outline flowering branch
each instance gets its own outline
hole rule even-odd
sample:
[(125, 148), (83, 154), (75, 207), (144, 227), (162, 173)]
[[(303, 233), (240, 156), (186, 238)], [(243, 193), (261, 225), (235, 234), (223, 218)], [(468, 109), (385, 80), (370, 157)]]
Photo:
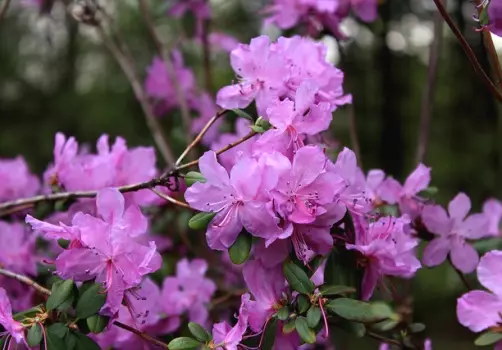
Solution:
[(5, 15), (10, 4), (10, 1), (12, 0), (4, 0), (0, 8), (0, 21), (2, 20)]
[(154, 188), (150, 188), (150, 190), (160, 197), (164, 199), (169, 202), (184, 208), (190, 209), (191, 208), (188, 204), (177, 200), (159, 191)]
[[(427, 150), (431, 117), (436, 87), (438, 70), (439, 56), (441, 51), (443, 35), (443, 21), (440, 13), (436, 13), (434, 19), (434, 38), (430, 48), (427, 83), (424, 89), (422, 97), (421, 115), (416, 158), (416, 163), (422, 163)], [(446, 4), (446, 0), (442, 1)]]
[(463, 35), (450, 16), (444, 6), (441, 0), (433, 0), (437, 7), (441, 15), (446, 22), (457, 38), (471, 63), (475, 71), (483, 81), (488, 88), (495, 97), (502, 103), (502, 94), (493, 83), (487, 75), (483, 69), (475, 54)]
[(140, 337), (162, 348), (167, 349), (168, 349), (168, 344), (165, 343), (145, 333), (118, 321), (114, 321), (113, 324), (118, 327), (128, 331), (135, 334)]

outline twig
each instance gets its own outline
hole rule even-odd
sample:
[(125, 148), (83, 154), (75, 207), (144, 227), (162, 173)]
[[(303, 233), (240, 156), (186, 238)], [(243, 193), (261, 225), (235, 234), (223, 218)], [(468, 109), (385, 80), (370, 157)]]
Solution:
[(402, 346), (401, 342), (397, 341), (398, 340), (388, 338), (379, 334), (375, 333), (371, 331), (367, 331), (366, 334), (368, 336), (372, 338), (388, 344), (396, 345), (400, 347), (402, 347)]
[(10, 4), (10, 1), (12, 0), (4, 0), (0, 8), (0, 21), (2, 20), (5, 15)]
[(187, 139), (189, 142), (191, 139), (191, 120), (190, 111), (188, 107), (188, 104), (175, 71), (174, 65), (168, 52), (162, 43), (162, 42), (158, 36), (151, 18), (148, 4), (148, 0), (139, 0), (140, 9), (145, 23), (156, 47), (157, 52), (164, 62), (168, 74), (175, 91), (178, 102), (180, 107), (181, 115)]
[[(0, 274), (17, 280), (33, 288), (42, 294), (49, 296), (51, 295), (51, 291), (48, 289), (38, 284), (34, 281), (26, 276), (15, 273), (11, 271), (0, 268)], [(134, 328), (117, 321), (114, 321), (113, 324), (121, 328), (131, 332), (150, 342), (154, 344), (162, 347), (168, 349), (167, 344), (152, 337), (145, 333)]]
[[(427, 84), (424, 88), (422, 99), (420, 123), (416, 159), (416, 163), (420, 163), (423, 162), (427, 149), (430, 127), (430, 123), (434, 100), (435, 92), (436, 92), (439, 57), (441, 52), (443, 33), (443, 20), (441, 14), (437, 12), (434, 18), (434, 38), (430, 48), (428, 69)], [(447, 0), (443, 0), (443, 4), (446, 5)]]
[(359, 167), (362, 167), (362, 161), (359, 141), (358, 137), (356, 120), (355, 109), (352, 103), (348, 105), (349, 119), (349, 130), (351, 141), (352, 146), (357, 158), (357, 160)]
[(464, 274), (454, 266), (450, 258), (448, 258), (449, 263), (451, 266), (455, 271), (459, 277), (466, 288), (468, 291), (472, 290), (472, 288), (466, 278)]
[(475, 71), (479, 76), (491, 92), (498, 100), (502, 102), (502, 94), (493, 83), (484, 71), (475, 54), (466, 40), (450, 16), (440, 0), (433, 0), (440, 13), (454, 34), (457, 38), (471, 63)]
[(179, 157), (174, 165), (178, 166), (192, 149), (197, 145), (207, 132), (214, 123), (222, 116), (228, 111), (224, 110), (220, 111), (208, 121), (204, 127), (199, 133), (195, 139), (188, 145), (184, 151)]
[(160, 197), (171, 203), (172, 203), (181, 207), (191, 209), (190, 205), (186, 203), (179, 201), (159, 191), (154, 188), (150, 188), (150, 190)]
[[(131, 57), (123, 50), (121, 50), (113, 40), (108, 37), (103, 27), (99, 23), (96, 27), (103, 41), (115, 59), (118, 63), (131, 84), (135, 95), (141, 106), (145, 116), (147, 124), (158, 148), (166, 162), (169, 165), (174, 163), (174, 156), (162, 131), (162, 128), (156, 116), (154, 115), (152, 107), (144, 90)], [(126, 46), (122, 39), (121, 42), (121, 46)]]

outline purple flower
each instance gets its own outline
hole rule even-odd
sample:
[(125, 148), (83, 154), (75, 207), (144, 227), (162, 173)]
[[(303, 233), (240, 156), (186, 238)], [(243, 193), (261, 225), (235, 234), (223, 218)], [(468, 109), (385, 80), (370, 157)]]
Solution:
[(247, 286), (250, 292), (253, 296), (254, 300), (248, 302), (249, 327), (255, 332), (260, 332), (268, 319), (283, 306), (282, 293), (286, 286), (286, 282), (282, 272), (282, 266), (278, 265), (272, 268), (266, 268), (259, 260), (253, 260), (246, 264), (243, 271), (243, 275)]
[[(212, 97), (208, 93), (204, 93), (199, 96), (193, 100), (189, 101), (192, 106), (192, 108), (198, 112), (198, 118), (192, 119), (191, 131), (194, 135), (198, 134), (204, 127), (210, 119), (216, 115), (217, 111), (217, 107), (214, 102)], [(216, 140), (219, 135), (219, 129), (223, 123), (223, 118), (219, 118), (211, 127), (206, 133), (202, 139), (202, 143), (205, 145), (210, 145)]]
[(178, 0), (168, 11), (169, 14), (175, 17), (182, 17), (185, 13), (189, 11), (193, 13), (198, 19), (205, 19), (210, 18), (211, 13), (209, 5), (207, 1), (203, 0)]
[(477, 268), (477, 273), (480, 283), (491, 292), (476, 290), (468, 292), (458, 299), (457, 304), (457, 316), (460, 323), (474, 332), (479, 332), (492, 327), (498, 327), (502, 321), (502, 285), (500, 282), (502, 278), (502, 251), (496, 251), (494, 250), (484, 255), (481, 259)]
[(489, 228), (488, 233), (494, 236), (498, 236), (500, 232), (499, 225), (502, 218), (502, 203), (495, 199), (488, 199), (483, 205), (483, 213), (486, 217), (489, 223)]
[(215, 345), (214, 349), (237, 350), (244, 334), (248, 326), (248, 312), (247, 308), (250, 296), (247, 293), (242, 295), (241, 300), (241, 305), (239, 311), (238, 321), (234, 327), (232, 327), (226, 322), (221, 322), (214, 325), (212, 330), (213, 338)]
[(163, 311), (169, 316), (180, 316), (187, 312), (190, 321), (202, 324), (206, 323), (208, 319), (208, 314), (207, 305), (216, 290), (216, 286), (214, 282), (204, 276), (207, 270), (207, 264), (204, 260), (196, 259), (190, 262), (186, 259), (183, 259), (177, 263), (176, 273), (176, 277), (167, 277), (164, 281), (161, 300)]
[(6, 349), (10, 348), (9, 344), (11, 343), (10, 337), (15, 339), (17, 344), (25, 342), (24, 331), (23, 326), (18, 322), (13, 319), (12, 315), (12, 311), (11, 304), (8, 297), (5, 289), (0, 288), (0, 325), (4, 326), (5, 332), (0, 334), (0, 338), (6, 334), (7, 334), (7, 338), (5, 347)]
[(499, 1), (494, 0), (489, 2), (488, 8), (488, 12), (489, 22), (488, 27), (492, 33), (498, 36), (502, 36), (502, 5), (500, 1)]
[(7, 201), (35, 195), (38, 191), (40, 187), (40, 183), (37, 177), (36, 177), (29, 172), (28, 166), (22, 157), (18, 156), (17, 158), (11, 159), (0, 159), (0, 201)]
[(37, 272), (36, 265), (36, 255), (35, 250), (36, 236), (28, 234), (25, 225), (18, 223), (11, 223), (0, 221), (0, 247), (5, 247), (0, 255), (0, 266), (20, 274), (26, 274), (36, 276)]
[[(198, 182), (188, 188), (185, 194), (185, 198), (192, 207), (200, 211), (217, 213), (209, 225), (206, 235), (209, 247), (213, 249), (222, 250), (228, 248), (233, 244), (243, 227), (252, 234), (260, 236), (278, 231), (276, 219), (271, 211), (270, 200), (262, 193), (266, 183), (270, 180), (266, 175), (268, 174), (256, 160), (249, 158), (242, 159), (231, 169), (230, 174), (216, 161), (216, 155), (212, 150), (202, 156), (199, 162), (200, 171), (206, 180), (205, 184)], [(276, 184), (269, 183), (269, 188)]]
[(471, 203), (469, 197), (463, 193), (459, 193), (449, 204), (448, 209), (448, 214), (441, 206), (435, 205), (427, 206), (423, 209), (422, 216), (422, 220), (428, 230), (438, 236), (428, 244), (424, 251), (423, 261), (426, 266), (435, 266), (440, 264), (446, 259), (449, 253), (453, 265), (461, 271), (467, 273), (474, 271), (478, 262), (478, 254), (474, 248), (466, 242), (466, 239), (478, 239), (487, 235), (489, 229), (488, 225), (488, 221), (484, 214), (475, 214), (468, 216), (467, 215), (471, 207)]
[[(423, 350), (432, 350), (432, 343), (430, 339), (426, 339), (424, 342), (424, 345)], [(379, 350), (390, 350), (390, 345), (386, 343), (382, 343), (379, 348)]]
[(415, 248), (419, 242), (408, 233), (409, 218), (405, 216), (401, 218), (397, 218), (388, 216), (390, 217), (384, 217), (373, 223), (367, 223), (362, 217), (354, 217), (354, 225), (356, 229), (356, 237), (355, 244), (346, 244), (347, 249), (359, 251), (363, 257), (360, 262), (365, 268), (365, 272), (362, 283), (362, 296), (363, 300), (367, 300), (371, 297), (376, 286), (380, 278), (385, 275), (397, 276), (407, 278), (411, 278), (421, 266), (420, 262), (415, 255)]
[(34, 289), (27, 285), (11, 278), (0, 276), (0, 288), (5, 289), (10, 298), (11, 305), (14, 312), (20, 312), (28, 309), (33, 306), (33, 298), (35, 294)]

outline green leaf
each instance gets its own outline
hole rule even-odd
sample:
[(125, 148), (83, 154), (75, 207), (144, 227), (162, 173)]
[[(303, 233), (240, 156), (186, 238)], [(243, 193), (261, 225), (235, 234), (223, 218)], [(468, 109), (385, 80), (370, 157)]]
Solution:
[(346, 320), (340, 320), (342, 321), (338, 324), (337, 324), (339, 328), (340, 328), (347, 333), (355, 336), (359, 338), (361, 338), (365, 336), (366, 332), (366, 328), (364, 324), (356, 322), (354, 322)]
[(328, 310), (347, 320), (365, 323), (373, 323), (380, 322), (391, 317), (392, 315), (380, 305), (373, 306), (373, 305), (369, 303), (347, 298), (338, 298), (340, 299), (331, 300), (326, 306)]
[(187, 337), (180, 337), (172, 340), (168, 345), (168, 349), (171, 350), (186, 350), (195, 349), (201, 345), (200, 342), (194, 339)]
[(30, 347), (34, 347), (40, 344), (41, 340), (42, 340), (43, 336), (42, 326), (38, 323), (34, 323), (30, 328), (27, 333), (26, 339), (27, 343)]
[(46, 305), (47, 311), (51, 311), (55, 309), (67, 301), (74, 298), (73, 292), (75, 284), (70, 278), (69, 280), (64, 280), (56, 282), (52, 286), (51, 294), (47, 300)]
[(193, 171), (189, 171), (184, 177), (185, 184), (188, 186), (192, 186), (193, 184), (197, 182), (204, 183), (206, 182), (206, 180), (203, 175), (199, 172)]
[(311, 269), (309, 272), (311, 277), (317, 270), (321, 265), (325, 259), (325, 257), (320, 255), (318, 255), (310, 261), (309, 265)]
[[(75, 332), (70, 332), (76, 339), (75, 350), (101, 350), (100, 346), (92, 339), (85, 335), (81, 333)], [(51, 350), (50, 347), (49, 350)]]
[(83, 319), (87, 318), (99, 312), (99, 311), (104, 304), (106, 300), (106, 293), (103, 292), (100, 284), (95, 283), (90, 286), (85, 288), (83, 292), (79, 297), (76, 304), (75, 311), (76, 317)]
[(299, 295), (298, 295), (296, 300), (297, 302), (297, 309), (299, 314), (303, 314), (304, 313), (308, 310), (311, 304), (309, 299), (306, 295), (302, 294), (301, 294)]
[(254, 119), (246, 112), (240, 109), (232, 109), (233, 112), (240, 117), (241, 117), (248, 120), (252, 122), (254, 122)]
[(74, 350), (76, 346), (78, 339), (75, 334), (74, 332), (67, 332), (69, 333), (65, 336), (64, 341), (67, 348), (67, 350)]
[(209, 223), (216, 215), (216, 213), (210, 213), (202, 212), (195, 215), (189, 220), (188, 224), (190, 228), (196, 230), (205, 229)]
[(307, 319), (308, 325), (310, 328), (314, 328), (319, 324), (321, 317), (321, 311), (319, 307), (312, 305), (314, 306), (311, 306), (307, 313)]
[(314, 284), (309, 278), (307, 274), (299, 267), (293, 263), (289, 262), (284, 265), (283, 270), (285, 277), (292, 288), (300, 293), (305, 294), (309, 294), (313, 292), (315, 288)]
[(86, 322), (89, 329), (91, 333), (97, 334), (103, 332), (104, 330), (107, 326), (110, 320), (110, 317), (100, 315), (96, 314), (86, 319)]
[(90, 330), (87, 324), (87, 319), (79, 319), (76, 324), (77, 324), (78, 328), (80, 333), (86, 334), (90, 333)]
[(189, 322), (188, 327), (192, 335), (198, 340), (202, 342), (208, 342), (212, 340), (212, 335), (205, 329), (200, 325), (197, 323), (193, 322)]
[(392, 319), (388, 319), (381, 322), (376, 323), (372, 325), (372, 328), (381, 332), (386, 332), (391, 330), (395, 328), (399, 323), (400, 322)]
[(290, 319), (288, 322), (284, 323), (283, 328), (282, 330), (284, 334), (289, 334), (293, 332), (296, 328), (295, 323), (295, 319)]
[(254, 125), (251, 126), (251, 129), (256, 132), (259, 133), (263, 133), (270, 129), (272, 126), (270, 123), (261, 117), (259, 117), (256, 121)]
[(0, 337), (0, 349), (6, 349), (5, 345), (7, 336), (3, 336), (5, 337)]
[(65, 324), (58, 322), (49, 326), (47, 329), (49, 331), (56, 336), (62, 339), (66, 336), (69, 330), (69, 329)]
[(238, 265), (242, 264), (248, 260), (252, 246), (252, 236), (245, 231), (242, 231), (239, 235), (236, 240), (228, 250), (230, 258), (233, 263)]
[(304, 317), (298, 317), (295, 322), (295, 327), (298, 333), (304, 342), (308, 344), (314, 344), (316, 341), (316, 335), (314, 331), (308, 326), (308, 322), (306, 318)]
[(484, 26), (488, 25), (490, 21), (488, 11), (488, 7), (484, 7), (486, 8), (483, 8), (479, 16), (479, 21), (480, 25)]
[(411, 333), (419, 333), (423, 332), (426, 328), (426, 327), (424, 324), (420, 323), (411, 323), (408, 328)]
[(357, 292), (356, 291), (356, 289), (352, 287), (347, 286), (335, 285), (324, 285), (319, 288), (320, 293), (324, 296), (341, 295)]
[(62, 239), (58, 239), (58, 244), (61, 248), (66, 249), (67, 249), (70, 243), (70, 241), (68, 240)]
[(13, 319), (19, 322), (23, 321), (26, 318), (34, 318), (38, 313), (42, 313), (41, 312), (42, 303), (38, 305), (33, 307), (27, 310), (17, 313), (13, 315)]
[(285, 321), (289, 316), (289, 310), (287, 306), (285, 306), (278, 310), (277, 314), (277, 318), (280, 320)]
[(47, 350), (66, 350), (68, 349), (63, 340), (58, 336), (59, 332), (55, 330), (52, 326), (49, 326), (46, 330), (46, 338), (45, 340), (47, 344), (47, 349), (45, 349), (45, 345), (43, 341), (41, 344), (42, 344), (41, 348)]
[(479, 336), (475, 341), (474, 344), (478, 346), (485, 346), (493, 344), (501, 340), (502, 340), (502, 333), (496, 333), (489, 331), (488, 331)]
[(266, 326), (265, 333), (263, 337), (263, 341), (260, 350), (272, 350), (275, 341), (277, 325), (277, 320), (273, 319), (270, 319)]

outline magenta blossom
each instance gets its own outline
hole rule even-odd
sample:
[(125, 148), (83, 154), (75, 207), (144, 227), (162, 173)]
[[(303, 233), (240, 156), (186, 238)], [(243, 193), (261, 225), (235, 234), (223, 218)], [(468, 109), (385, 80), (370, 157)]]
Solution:
[[(6, 334), (7, 334), (7, 337), (5, 345), (5, 350), (10, 348), (11, 338), (15, 339), (16, 343), (25, 343), (24, 331), (23, 326), (18, 322), (13, 319), (12, 315), (12, 311), (11, 304), (8, 297), (5, 289), (0, 288), (0, 325), (2, 325), (6, 332), (0, 334), (0, 338)], [(12, 347), (15, 348), (15, 346)]]
[(207, 306), (216, 290), (216, 286), (214, 282), (204, 276), (207, 270), (207, 264), (204, 260), (196, 259), (190, 262), (186, 259), (182, 259), (177, 265), (175, 277), (167, 277), (164, 281), (161, 299), (161, 305), (165, 313), (169, 316), (181, 316), (185, 313), (188, 313), (188, 317), (190, 321), (202, 324), (206, 323), (208, 319), (208, 313)]
[(420, 163), (415, 170), (408, 176), (403, 186), (396, 180), (390, 177), (385, 180), (380, 187), (381, 199), (390, 204), (394, 204), (398, 203), (400, 209), (403, 214), (408, 214), (413, 219), (420, 215), (423, 205), (423, 201), (416, 195), (428, 187), (430, 180), (430, 170), (431, 169)]
[(214, 325), (212, 330), (213, 338), (215, 345), (214, 349), (227, 350), (237, 350), (239, 345), (248, 326), (248, 311), (247, 309), (250, 297), (248, 293), (242, 295), (241, 300), (241, 305), (239, 311), (238, 321), (234, 327), (232, 327), (226, 322), (221, 322)]
[(253, 296), (254, 300), (248, 302), (249, 326), (255, 332), (260, 332), (267, 320), (283, 306), (284, 302), (282, 294), (286, 286), (286, 282), (282, 272), (282, 268), (280, 264), (273, 268), (266, 268), (259, 260), (253, 260), (246, 264), (243, 271), (243, 275), (247, 286), (250, 292)]
[(8, 277), (0, 276), (0, 288), (4, 288), (9, 296), (13, 312), (20, 312), (28, 309), (33, 306), (33, 298), (35, 294), (34, 289), (27, 285), (23, 283)]
[(474, 332), (479, 332), (494, 327), (499, 327), (502, 322), (502, 285), (500, 282), (502, 278), (502, 251), (496, 251), (494, 250), (484, 255), (481, 259), (477, 268), (477, 273), (480, 283), (492, 293), (480, 290), (469, 291), (457, 300), (457, 316), (460, 323)]
[(182, 17), (188, 11), (192, 12), (197, 18), (201, 19), (205, 19), (209, 18), (211, 14), (209, 6), (207, 0), (178, 0), (169, 10), (169, 14), (175, 17)]
[(36, 255), (35, 251), (36, 235), (29, 235), (24, 224), (18, 223), (8, 223), (0, 220), (0, 247), (8, 247), (8, 249), (3, 249), (0, 255), (0, 266), (1, 266), (17, 273), (26, 274), (36, 276), (37, 272), (36, 267)]
[(411, 278), (421, 266), (420, 262), (415, 255), (415, 248), (418, 244), (418, 240), (412, 237), (409, 233), (409, 218), (405, 216), (401, 218), (389, 217), (380, 218), (377, 222), (367, 224), (361, 217), (354, 217), (354, 225), (356, 229), (356, 235), (355, 244), (346, 244), (347, 249), (356, 250), (362, 254), (361, 263), (365, 268), (365, 272), (362, 283), (362, 299), (367, 300), (371, 297), (378, 282), (385, 275), (397, 276), (407, 278)]
[[(432, 350), (432, 343), (430, 339), (426, 339), (424, 342), (423, 350)], [(391, 349), (390, 345), (386, 343), (382, 343), (379, 348), (379, 350), (389, 350)]]
[(502, 5), (501, 1), (493, 0), (489, 2), (488, 8), (488, 12), (489, 22), (488, 27), (492, 33), (498, 36), (502, 36)]
[(499, 228), (502, 217), (502, 203), (495, 199), (488, 199), (483, 205), (483, 213), (486, 217), (489, 223), (489, 227), (488, 232), (490, 235), (497, 236), (501, 233)]
[(228, 248), (233, 244), (243, 227), (252, 234), (260, 236), (278, 231), (277, 222), (268, 204), (270, 199), (262, 193), (266, 184), (270, 189), (275, 183), (268, 183), (269, 179), (268, 174), (256, 160), (249, 158), (242, 159), (231, 169), (230, 174), (216, 161), (216, 154), (212, 151), (208, 151), (200, 158), (199, 165), (202, 174), (207, 181), (204, 183), (198, 182), (188, 188), (185, 194), (185, 198), (191, 207), (201, 211), (217, 213), (210, 223), (206, 234), (209, 247), (213, 249), (222, 250)]
[(19, 156), (19, 157), (12, 159), (0, 159), (0, 201), (7, 201), (35, 195), (38, 191), (40, 187), (40, 183), (37, 177), (36, 177), (30, 173), (28, 166), (23, 158)]
[(479, 258), (478, 254), (474, 248), (466, 242), (466, 239), (478, 239), (487, 235), (489, 228), (487, 218), (482, 214), (467, 215), (472, 206), (469, 197), (463, 193), (459, 193), (449, 204), (448, 209), (448, 214), (441, 206), (435, 205), (426, 206), (423, 210), (422, 215), (422, 220), (424, 224), (429, 231), (438, 235), (435, 239), (430, 242), (424, 250), (423, 261), (426, 266), (435, 266), (441, 264), (449, 255), (454, 266), (464, 273), (469, 273), (475, 270)]

